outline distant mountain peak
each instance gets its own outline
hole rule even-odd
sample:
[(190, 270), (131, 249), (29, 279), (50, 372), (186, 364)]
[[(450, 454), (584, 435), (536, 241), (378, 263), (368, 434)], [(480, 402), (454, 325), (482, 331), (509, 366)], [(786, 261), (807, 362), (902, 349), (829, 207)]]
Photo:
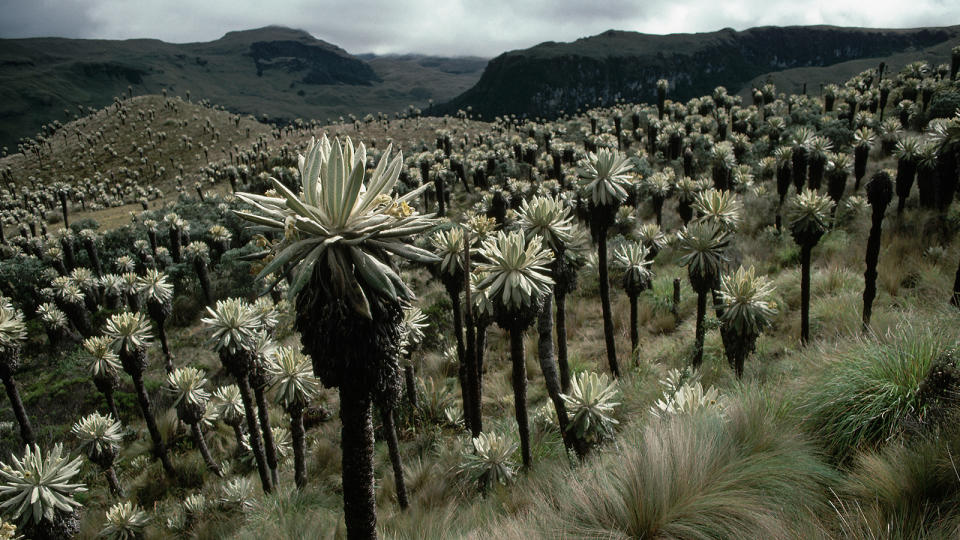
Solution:
[(227, 32), (219, 40), (246, 41), (252, 42), (256, 41), (295, 40), (320, 41), (307, 31), (279, 25), (270, 25), (262, 27), (251, 29), (233, 31)]

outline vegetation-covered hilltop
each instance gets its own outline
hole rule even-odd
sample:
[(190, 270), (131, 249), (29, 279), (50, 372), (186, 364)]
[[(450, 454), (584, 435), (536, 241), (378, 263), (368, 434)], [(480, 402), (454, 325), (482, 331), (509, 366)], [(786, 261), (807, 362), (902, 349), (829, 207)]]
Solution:
[(401, 115), (327, 125), (302, 121), (280, 129), (212, 107), (196, 95), (120, 96), (107, 108), (65, 125), (51, 123), (16, 154), (0, 158), (0, 374), (8, 397), (0, 411), (0, 531), (32, 538), (318, 538), (651, 538), (944, 538), (960, 534), (957, 418), (960, 281), (960, 205), (956, 202), (960, 148), (960, 47), (947, 65), (912, 63), (897, 71), (868, 69), (817, 97), (785, 94), (772, 84), (759, 85), (746, 101), (720, 87), (690, 100), (674, 100), (668, 81), (658, 81), (656, 104), (626, 103), (542, 122)]

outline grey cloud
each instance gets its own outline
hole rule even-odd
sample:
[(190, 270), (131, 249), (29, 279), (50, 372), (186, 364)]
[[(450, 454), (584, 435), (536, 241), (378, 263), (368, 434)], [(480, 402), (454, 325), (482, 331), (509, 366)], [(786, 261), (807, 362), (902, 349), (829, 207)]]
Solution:
[(149, 37), (175, 42), (210, 41), (229, 31), (278, 24), (301, 29), (352, 52), (405, 53), (494, 56), (507, 50), (525, 48), (544, 41), (570, 41), (610, 29), (631, 30), (656, 33), (713, 31), (727, 26), (742, 29), (759, 25), (825, 24), (884, 27), (931, 26), (960, 23), (960, 3), (943, 0), (915, 0), (907, 4), (894, 0), (817, 0), (799, 3), (788, 0), (742, 0), (734, 4), (712, 0), (613, 0), (589, 2), (577, 0), (398, 0), (391, 2), (376, 0), (335, 1), (331, 0), (203, 0), (165, 0), (150, 2), (123, 0), (0, 0), (5, 15), (0, 22), (0, 38), (48, 35), (118, 39)]
[(85, 33), (96, 27), (96, 23), (88, 16), (87, 7), (84, 2), (57, 0), (0, 0), (0, 12), (4, 13), (0, 20), (0, 37), (84, 37)]

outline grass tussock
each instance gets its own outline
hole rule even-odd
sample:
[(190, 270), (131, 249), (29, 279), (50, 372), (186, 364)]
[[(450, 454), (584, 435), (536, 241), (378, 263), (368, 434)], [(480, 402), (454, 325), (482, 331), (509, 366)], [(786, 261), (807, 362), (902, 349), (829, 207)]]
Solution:
[(346, 538), (345, 528), (338, 495), (328, 490), (312, 488), (302, 492), (290, 486), (262, 498), (255, 506), (253, 511), (248, 514), (243, 528), (236, 533), (236, 538), (245, 539), (283, 538), (288, 539), (325, 539)]
[(960, 477), (957, 460), (960, 450), (960, 435), (954, 430), (949, 433), (936, 434), (907, 444), (892, 444), (877, 452), (864, 453), (857, 457), (854, 467), (842, 484), (842, 497), (835, 504), (842, 535), (849, 538), (905, 539), (910, 538), (956, 538), (960, 532)]
[[(563, 490), (541, 493), (542, 504), (520, 520), (528, 530), (527, 536), (577, 538), (739, 538), (748, 530), (760, 538), (795, 538), (810, 516), (828, 509), (827, 487), (835, 473), (819, 458), (812, 444), (793, 428), (789, 409), (761, 391), (747, 390), (732, 398), (723, 416), (711, 413), (679, 416), (626, 434), (618, 447), (569, 476)], [(517, 522), (505, 528), (516, 532)]]
[(820, 440), (830, 455), (841, 462), (850, 458), (857, 449), (874, 448), (895, 437), (910, 423), (923, 422), (927, 407), (920, 393), (920, 385), (927, 376), (933, 363), (941, 354), (958, 345), (957, 335), (951, 329), (958, 322), (955, 314), (946, 314), (936, 327), (913, 325), (904, 321), (895, 329), (881, 336), (864, 337), (848, 350), (836, 353), (824, 351), (821, 356), (824, 365), (820, 373), (812, 377), (806, 389), (803, 408), (806, 413), (806, 425)]

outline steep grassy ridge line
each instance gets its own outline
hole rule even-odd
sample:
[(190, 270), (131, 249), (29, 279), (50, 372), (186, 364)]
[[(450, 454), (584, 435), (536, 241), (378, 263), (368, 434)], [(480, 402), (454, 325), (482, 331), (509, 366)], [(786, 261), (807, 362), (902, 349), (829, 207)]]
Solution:
[(163, 88), (183, 97), (189, 91), (194, 99), (205, 98), (235, 112), (252, 114), (279, 121), (307, 118), (323, 119), (380, 112), (392, 113), (414, 105), (425, 109), (431, 99), (438, 103), (451, 98), (475, 84), (485, 63), (483, 59), (404, 56), (358, 58), (305, 32), (281, 27), (266, 28), (228, 33), (220, 39), (204, 43), (171, 44), (156, 40), (141, 39), (121, 41), (48, 38), (0, 40), (0, 145), (14, 152), (18, 138), (35, 134), (43, 123), (73, 118), (78, 106), (99, 108), (109, 104), (115, 96), (126, 94), (130, 86), (134, 94), (159, 94)]
[[(726, 86), (730, 92), (737, 92), (755, 78), (786, 69), (829, 66), (857, 59), (874, 58), (873, 65), (889, 56), (908, 51), (917, 51), (949, 42), (956, 44), (960, 35), (960, 26), (900, 30), (846, 28), (823, 26), (791, 27), (758, 27), (739, 32), (728, 28), (712, 33), (655, 35), (610, 30), (599, 35), (567, 43), (546, 42), (529, 49), (509, 52), (491, 60), (476, 86), (438, 109), (440, 113), (451, 113), (469, 106), (485, 118), (506, 114), (553, 117), (563, 112), (571, 113), (586, 106), (609, 105), (617, 101), (653, 102), (656, 97), (656, 80), (669, 80), (668, 98), (682, 100), (710, 93), (718, 85)], [(836, 73), (835, 82), (841, 82), (857, 72)]]
[(882, 58), (864, 58), (821, 67), (798, 67), (764, 74), (756, 77), (742, 87), (739, 92), (745, 103), (752, 103), (752, 88), (757, 88), (770, 81), (782, 92), (800, 94), (805, 83), (809, 95), (817, 95), (821, 86), (840, 83), (855, 75), (871, 69), (876, 69), (881, 61), (885, 63), (886, 73), (897, 73), (910, 63), (921, 61), (935, 67), (941, 64), (950, 64), (951, 50), (959, 41), (955, 38), (942, 43), (922, 50), (899, 53)]

